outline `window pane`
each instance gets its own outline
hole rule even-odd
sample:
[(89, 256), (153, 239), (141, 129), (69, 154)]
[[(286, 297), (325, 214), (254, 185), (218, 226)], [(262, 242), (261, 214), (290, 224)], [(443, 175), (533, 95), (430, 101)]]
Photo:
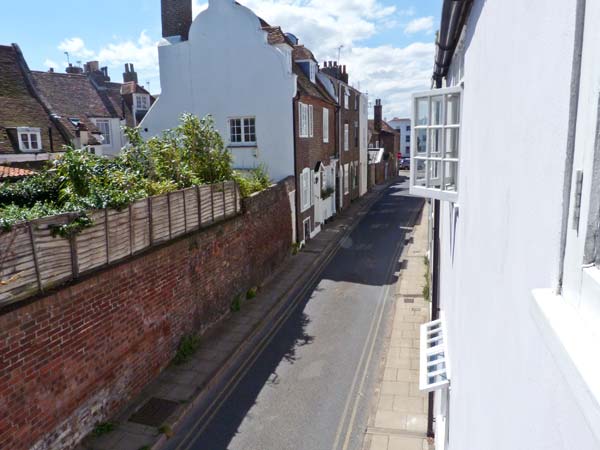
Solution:
[(430, 129), (430, 156), (439, 157), (441, 156), (442, 146), (442, 135), (443, 129)]
[(450, 125), (459, 124), (460, 116), (460, 96), (457, 94), (448, 94), (446, 98), (447, 98), (447, 102), (446, 109), (447, 107), (446, 118), (446, 124)]
[(433, 188), (440, 189), (442, 184), (441, 175), (441, 161), (429, 161), (429, 182), (428, 187)]
[(231, 142), (234, 143), (242, 142), (241, 123), (241, 119), (231, 119), (230, 122), (230, 128)]
[(255, 142), (256, 140), (255, 129), (255, 119), (253, 118), (246, 118), (248, 119), (244, 119), (244, 141), (247, 142)]
[(23, 149), (27, 149), (26, 150), (30, 149), (29, 142), (29, 135), (25, 133), (21, 134), (21, 136), (20, 134), (23, 147)]
[(417, 154), (420, 154), (425, 155), (427, 151), (427, 130), (423, 129), (418, 129), (417, 131), (416, 129), (417, 145)]
[(457, 174), (457, 162), (453, 162), (445, 161), (444, 164), (444, 186), (443, 188), (447, 191), (456, 192)]
[(36, 150), (39, 148), (37, 134), (30, 134), (30, 141), (31, 149)]
[(417, 186), (426, 187), (426, 175), (427, 161), (419, 159), (415, 161), (415, 185)]
[(417, 112), (416, 117), (417, 121), (416, 125), (429, 125), (429, 109), (428, 111), (429, 105), (428, 98), (418, 98), (416, 101), (416, 106)]
[(443, 98), (442, 96), (431, 97), (432, 119), (432, 125), (441, 125), (442, 123)]
[(445, 147), (445, 158), (458, 158), (459, 128), (451, 128), (445, 130), (446, 134)]

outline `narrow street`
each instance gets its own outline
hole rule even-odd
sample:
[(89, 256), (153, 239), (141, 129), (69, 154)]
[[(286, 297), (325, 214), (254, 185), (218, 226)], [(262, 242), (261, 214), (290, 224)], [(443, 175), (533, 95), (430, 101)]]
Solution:
[(405, 178), (401, 182), (391, 185), (375, 203), (347, 238), (292, 313), (221, 404), (216, 409), (208, 422), (196, 422), (192, 414), (183, 427), (169, 442), (168, 449), (245, 450), (357, 450), (361, 448), (368, 415), (373, 383), (377, 377), (382, 347), (382, 336), (385, 325), (389, 320), (389, 299), (395, 293), (391, 288), (397, 279), (398, 261), (406, 232), (412, 227), (424, 200), (408, 196), (408, 184)]

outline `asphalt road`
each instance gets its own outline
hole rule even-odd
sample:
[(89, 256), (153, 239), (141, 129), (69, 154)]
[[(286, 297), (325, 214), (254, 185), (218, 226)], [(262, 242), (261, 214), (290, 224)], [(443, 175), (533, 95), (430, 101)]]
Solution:
[(374, 381), (383, 345), (383, 333), (398, 268), (398, 260), (407, 227), (411, 227), (424, 201), (408, 196), (407, 182), (392, 185), (370, 209), (323, 270), (316, 282), (238, 383), (205, 426), (181, 431), (191, 437), (185, 442), (174, 440), (169, 443), (168, 449), (222, 450), (357, 450), (361, 448)]

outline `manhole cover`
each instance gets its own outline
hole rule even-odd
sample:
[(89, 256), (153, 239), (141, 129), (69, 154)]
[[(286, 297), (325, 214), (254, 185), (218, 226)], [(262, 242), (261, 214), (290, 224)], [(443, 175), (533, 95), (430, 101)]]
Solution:
[(175, 410), (180, 405), (176, 402), (158, 398), (152, 398), (128, 419), (132, 422), (154, 427), (161, 427), (169, 417)]
[(414, 303), (414, 298), (404, 298), (404, 303), (412, 303), (410, 304)]

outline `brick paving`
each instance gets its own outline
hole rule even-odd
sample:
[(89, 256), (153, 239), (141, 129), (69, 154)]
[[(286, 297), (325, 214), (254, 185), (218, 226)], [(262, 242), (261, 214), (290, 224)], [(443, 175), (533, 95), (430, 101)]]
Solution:
[(421, 393), (418, 386), (419, 370), (419, 325), (430, 320), (430, 303), (424, 299), (422, 294), (425, 283), (427, 246), (428, 238), (427, 220), (423, 215), (413, 231), (411, 240), (403, 252), (399, 279), (395, 287), (394, 314), (385, 362), (382, 366), (379, 385), (376, 390), (375, 403), (365, 435), (363, 450), (433, 450), (427, 438), (427, 394)]

